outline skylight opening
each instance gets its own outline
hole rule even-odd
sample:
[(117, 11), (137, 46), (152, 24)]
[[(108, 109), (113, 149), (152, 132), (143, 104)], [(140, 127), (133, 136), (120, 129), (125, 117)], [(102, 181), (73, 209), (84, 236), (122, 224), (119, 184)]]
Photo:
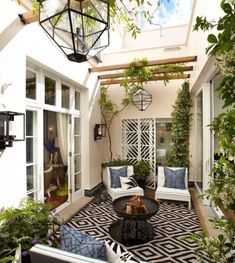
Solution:
[(157, 6), (158, 0), (151, 0), (152, 6), (147, 6), (142, 7), (142, 11), (149, 11), (151, 15), (153, 15), (152, 23), (147, 22), (145, 18), (143, 13), (140, 14), (140, 26), (142, 30), (155, 29), (159, 28), (159, 26), (164, 27), (178, 26), (179, 25), (189, 24), (192, 11), (193, 4), (193, 0), (162, 0), (160, 6)]

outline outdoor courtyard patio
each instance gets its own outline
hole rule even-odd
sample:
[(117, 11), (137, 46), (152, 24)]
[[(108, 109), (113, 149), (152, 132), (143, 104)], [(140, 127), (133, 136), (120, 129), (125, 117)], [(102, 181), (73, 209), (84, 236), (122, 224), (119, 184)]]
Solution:
[(124, 262), (183, 263), (235, 263), (235, 146), (235, 0), (229, 0), (142, 0), (0, 0), (0, 240), (0, 263), (47, 263), (55, 262), (120, 263)]

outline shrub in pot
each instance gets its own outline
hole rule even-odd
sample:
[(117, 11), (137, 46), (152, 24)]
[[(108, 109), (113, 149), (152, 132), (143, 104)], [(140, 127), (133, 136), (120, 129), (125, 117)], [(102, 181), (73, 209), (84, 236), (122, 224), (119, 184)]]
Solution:
[(2, 209), (0, 213), (0, 263), (3, 263), (11, 261), (14, 259), (14, 254), (17, 247), (21, 246), (22, 256), (22, 262), (24, 262), (24, 259), (28, 258), (30, 248), (37, 243), (46, 243), (48, 236), (48, 230), (52, 227), (54, 219), (51, 213), (51, 207), (45, 203), (39, 202), (35, 202), (29, 198), (23, 200), (21, 207), (17, 208), (11, 208)]
[(146, 183), (146, 179), (150, 172), (150, 166), (148, 162), (144, 160), (139, 160), (134, 166), (134, 177), (136, 181), (140, 187), (144, 188)]

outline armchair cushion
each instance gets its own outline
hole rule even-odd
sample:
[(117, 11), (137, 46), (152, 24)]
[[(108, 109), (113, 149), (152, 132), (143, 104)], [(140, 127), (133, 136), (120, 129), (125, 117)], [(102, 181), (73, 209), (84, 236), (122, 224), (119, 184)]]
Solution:
[(77, 229), (73, 228), (70, 227), (66, 225), (62, 225), (61, 228), (61, 246), (60, 248), (65, 251), (75, 253), (84, 256), (103, 260), (107, 260), (107, 255), (106, 248), (104, 243), (85, 233), (83, 233)]
[(111, 184), (111, 188), (117, 188), (121, 187), (120, 177), (127, 177), (127, 166), (125, 166), (123, 167), (118, 169), (114, 169), (110, 167), (109, 170), (110, 168)]
[(122, 189), (127, 189), (125, 190), (133, 188), (138, 186), (137, 182), (135, 180), (132, 176), (128, 177), (120, 177), (121, 185)]
[(181, 189), (186, 189), (185, 186), (185, 168), (180, 169), (176, 170), (173, 170), (166, 167), (164, 167), (164, 174), (165, 176), (164, 187), (170, 188)]
[(118, 263), (139, 263), (140, 261), (138, 260), (129, 252), (122, 246), (117, 243), (110, 240), (106, 240), (105, 243), (105, 244), (107, 251), (107, 259), (109, 262)]

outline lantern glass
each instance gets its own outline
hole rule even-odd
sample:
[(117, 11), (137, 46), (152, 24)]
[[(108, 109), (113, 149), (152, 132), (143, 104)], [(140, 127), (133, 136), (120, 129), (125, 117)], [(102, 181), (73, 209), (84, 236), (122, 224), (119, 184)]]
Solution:
[(40, 0), (40, 16), (39, 18), (40, 24), (46, 32), (54, 41), (68, 58), (69, 60), (77, 62), (82, 62), (87, 60), (96, 55), (109, 45), (109, 6), (108, 2), (101, 0)]
[(151, 103), (152, 101), (152, 95), (146, 90), (142, 88), (139, 88), (134, 94), (132, 98), (132, 103), (141, 111), (145, 111)]

